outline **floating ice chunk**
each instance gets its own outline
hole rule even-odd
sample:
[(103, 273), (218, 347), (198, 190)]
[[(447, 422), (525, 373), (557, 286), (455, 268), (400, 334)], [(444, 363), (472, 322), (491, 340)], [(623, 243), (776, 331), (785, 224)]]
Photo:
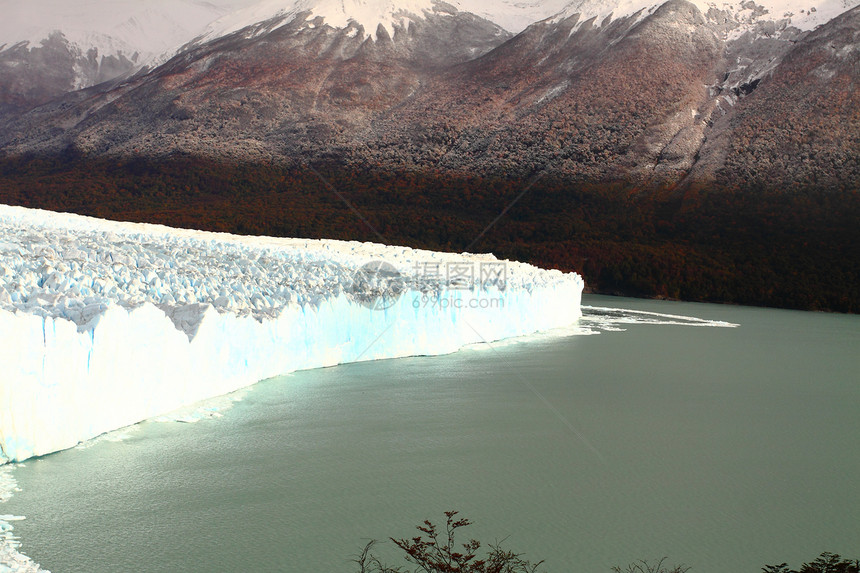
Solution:
[[(42, 569), (28, 557), (18, 551), (20, 547), (20, 541), (14, 533), (13, 522), (25, 520), (24, 516), (8, 514), (0, 514), (0, 573), (50, 573)], [(18, 489), (12, 473), (14, 468), (10, 465), (0, 467), (0, 503), (7, 502)]]

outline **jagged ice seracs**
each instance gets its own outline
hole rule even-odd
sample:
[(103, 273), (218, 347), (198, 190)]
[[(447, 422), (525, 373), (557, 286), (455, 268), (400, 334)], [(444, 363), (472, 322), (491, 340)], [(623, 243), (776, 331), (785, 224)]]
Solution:
[(450, 254), (360, 242), (248, 237), (111, 221), (0, 205), (0, 463), (21, 460), (68, 448), (101, 434), (292, 371), (358, 361), (453, 352), (469, 344), (484, 343), (570, 325), (580, 318), (581, 276), (498, 259), (490, 255)]

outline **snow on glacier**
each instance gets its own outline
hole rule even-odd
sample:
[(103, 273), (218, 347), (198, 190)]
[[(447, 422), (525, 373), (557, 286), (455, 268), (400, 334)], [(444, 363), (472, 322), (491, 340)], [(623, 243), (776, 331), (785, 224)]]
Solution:
[[(583, 280), (578, 276), (495, 259), (492, 255), (448, 254), (368, 243), (238, 236), (110, 221), (0, 205), (0, 365), (0, 462), (18, 461), (64, 449), (104, 433), (292, 371), (349, 362), (407, 356), (449, 353), (471, 343), (488, 342), (574, 324), (579, 319)], [(368, 272), (367, 262), (382, 261), (390, 272)]]

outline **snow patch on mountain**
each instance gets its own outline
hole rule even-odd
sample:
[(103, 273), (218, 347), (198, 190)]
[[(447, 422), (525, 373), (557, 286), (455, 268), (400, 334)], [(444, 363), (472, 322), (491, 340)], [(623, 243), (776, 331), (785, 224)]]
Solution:
[(210, 25), (205, 33), (195, 40), (195, 44), (226, 35), (275, 18), (280, 19), (282, 24), (289, 23), (302, 14), (306, 14), (308, 23), (319, 17), (329, 26), (342, 30), (353, 24), (363, 27), (365, 36), (375, 39), (377, 30), (380, 25), (393, 37), (396, 27), (408, 29), (409, 23), (425, 17), (425, 13), (433, 13), (435, 8), (445, 5), (434, 0), (298, 0), (286, 6), (284, 0), (263, 0), (224, 17)]
[(22, 42), (37, 46), (52, 33), (58, 31), (72, 44), (84, 53), (95, 47), (101, 56), (122, 53), (130, 59), (137, 52), (141, 62), (177, 49), (197, 34), (209, 23), (225, 14), (231, 8), (219, 7), (207, 2), (188, 0), (151, 0), (140, 2), (133, 0), (113, 0), (101, 2), (72, 2), (65, 0), (30, 0), (16, 3), (3, 9), (3, 17), (0, 21), (0, 44), (8, 46)]
[[(738, 37), (761, 22), (772, 21), (785, 23), (801, 30), (811, 30), (844, 12), (860, 4), (860, 0), (738, 0), (734, 2), (710, 2), (706, 0), (688, 0), (704, 14), (710, 13), (716, 18), (731, 19), (736, 25), (727, 39)], [(575, 0), (547, 21), (554, 23), (579, 15), (577, 27), (590, 20), (595, 28), (606, 22), (639, 14), (640, 19), (655, 11), (665, 1), (643, 0)]]
[[(392, 36), (396, 27), (407, 27), (411, 21), (451, 9), (474, 14), (493, 22), (509, 31), (517, 33), (532, 23), (550, 18), (555, 22), (579, 13), (579, 23), (592, 19), (597, 27), (608, 17), (616, 19), (643, 11), (650, 12), (664, 2), (650, 0), (467, 0), (293, 0), (149, 0), (144, 3), (130, 0), (76, 1), (60, 0), (30, 0), (5, 6), (0, 24), (0, 50), (24, 41), (35, 47), (52, 33), (58, 31), (84, 54), (94, 47), (100, 56), (122, 54), (131, 60), (136, 53), (139, 64), (160, 64), (193, 39), (195, 45), (278, 17), (285, 23), (306, 12), (309, 20), (320, 17), (333, 28), (347, 28), (352, 23), (362, 26), (366, 36), (374, 38), (379, 24)], [(711, 8), (731, 12), (739, 21), (776, 20), (788, 18), (792, 25), (806, 31), (859, 4), (860, 0), (773, 0), (722, 2), (691, 0), (705, 13)]]
[[(509, 32), (518, 33), (534, 22), (549, 17), (565, 7), (569, 0), (450, 0), (446, 2), (438, 0), (300, 0), (289, 2), (282, 0), (262, 0), (226, 16), (209, 26), (206, 32), (195, 40), (195, 44), (220, 37), (275, 18), (280, 19), (283, 24), (289, 23), (301, 14), (306, 13), (308, 22), (320, 16), (326, 24), (337, 29), (348, 28), (352, 25), (362, 26), (365, 36), (375, 40), (378, 27), (382, 26), (390, 36), (394, 36), (395, 28), (408, 28), (410, 23), (434, 13), (439, 14), (459, 12), (470, 13), (497, 24)], [(259, 28), (261, 33), (272, 28)]]
[(497, 0), (493, 1), (481, 0), (461, 0), (451, 3), (457, 6), (459, 10), (472, 13), (490, 21), (513, 33), (518, 33), (537, 21), (543, 20), (560, 12), (569, 4), (569, 0)]

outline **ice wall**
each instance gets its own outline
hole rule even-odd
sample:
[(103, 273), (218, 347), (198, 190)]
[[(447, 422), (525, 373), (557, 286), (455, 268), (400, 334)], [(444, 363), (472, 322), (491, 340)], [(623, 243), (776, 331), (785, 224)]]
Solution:
[[(454, 255), (364, 243), (242, 237), (111, 222), (0, 205), (0, 462), (17, 461), (67, 448), (98, 435), (286, 372), (356, 361), (453, 352), (467, 344), (492, 341), (572, 324), (580, 317), (581, 277), (479, 255)], [(377, 261), (385, 261), (385, 272), (379, 272)]]

